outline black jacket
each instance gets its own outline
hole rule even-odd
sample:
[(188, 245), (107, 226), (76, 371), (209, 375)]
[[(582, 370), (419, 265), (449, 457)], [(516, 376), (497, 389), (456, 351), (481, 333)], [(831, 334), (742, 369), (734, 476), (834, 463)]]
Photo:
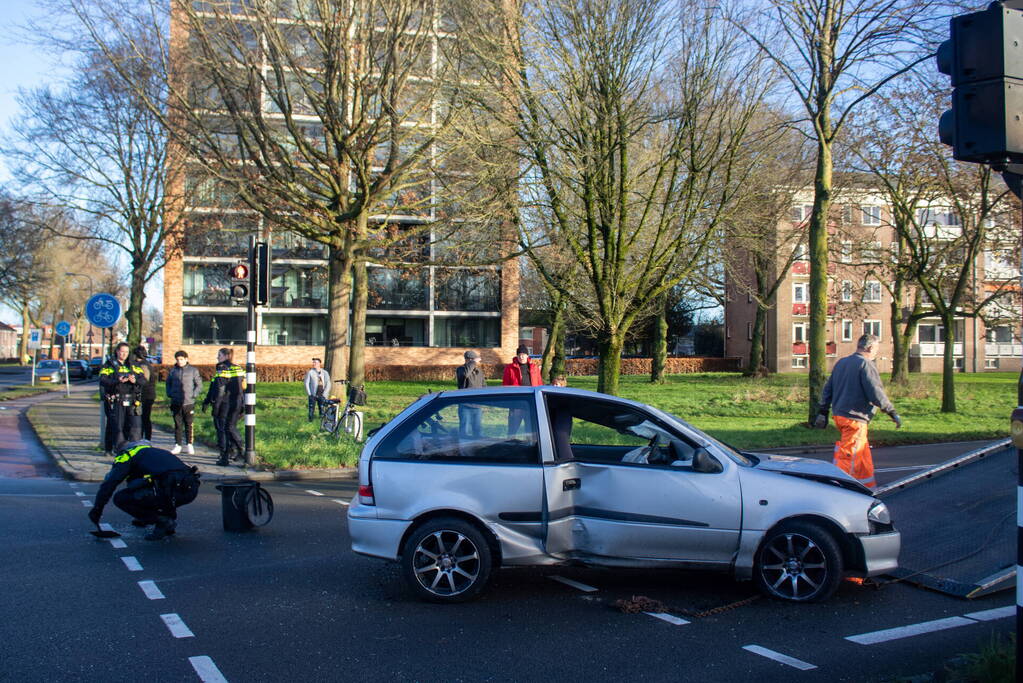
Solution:
[(208, 392), (203, 404), (212, 404), (215, 410), (242, 413), (244, 408), (244, 396), (243, 381), (245, 373), (244, 369), (231, 363), (226, 362), (217, 364), (215, 373), (210, 383)]
[(118, 487), (127, 478), (130, 487), (133, 482), (148, 476), (155, 479), (171, 471), (190, 471), (189, 467), (169, 451), (142, 444), (129, 444), (130, 447), (120, 452), (115, 458), (115, 462), (98, 489), (93, 507), (101, 513)]
[[(99, 384), (104, 397), (120, 398), (126, 396), (136, 400), (140, 400), (146, 384), (145, 376), (143, 370), (131, 356), (123, 363), (119, 362), (115, 357), (111, 357), (101, 368), (99, 374)], [(125, 382), (120, 382), (120, 376), (135, 375), (135, 383)]]
[(144, 358), (135, 357), (134, 362), (143, 372), (144, 376), (146, 377), (146, 381), (142, 388), (141, 393), (142, 399), (151, 402), (155, 401), (156, 396), (157, 372), (150, 362)]

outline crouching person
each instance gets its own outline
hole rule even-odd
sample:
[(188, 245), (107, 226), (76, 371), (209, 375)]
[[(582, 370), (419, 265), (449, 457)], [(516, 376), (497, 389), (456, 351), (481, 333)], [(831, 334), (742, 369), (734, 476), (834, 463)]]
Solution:
[[(193, 501), (197, 495), (200, 482), (197, 468), (188, 466), (169, 451), (151, 446), (148, 441), (138, 441), (125, 444), (115, 457), (115, 462), (97, 492), (93, 506), (87, 516), (97, 526), (104, 508), (112, 497), (115, 505), (133, 518), (132, 523), (136, 526), (156, 525), (145, 537), (146, 540), (160, 540), (175, 533), (176, 527), (177, 508)], [(115, 494), (115, 489), (126, 480), (128, 484)]]

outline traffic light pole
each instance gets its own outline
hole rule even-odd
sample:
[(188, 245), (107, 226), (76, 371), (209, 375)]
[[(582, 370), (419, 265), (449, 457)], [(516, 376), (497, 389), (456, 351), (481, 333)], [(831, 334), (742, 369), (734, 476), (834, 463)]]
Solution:
[[(252, 296), (250, 295), (247, 308), (247, 337), (245, 406), (245, 460), (248, 467), (254, 466), (256, 462), (255, 440), (256, 408), (256, 307)], [(249, 243), (249, 264), (255, 262), (256, 246), (256, 236), (250, 236)]]

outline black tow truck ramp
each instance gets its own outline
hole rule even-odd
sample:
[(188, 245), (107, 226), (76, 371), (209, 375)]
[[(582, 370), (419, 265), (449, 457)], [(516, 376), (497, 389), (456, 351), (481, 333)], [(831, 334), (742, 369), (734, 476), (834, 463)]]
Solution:
[(877, 489), (875, 494), (887, 504), (902, 538), (899, 569), (891, 573), (891, 578), (959, 597), (970, 599), (1015, 586), (1015, 553), (1018, 465), (1016, 451), (1008, 438), (975, 450)]

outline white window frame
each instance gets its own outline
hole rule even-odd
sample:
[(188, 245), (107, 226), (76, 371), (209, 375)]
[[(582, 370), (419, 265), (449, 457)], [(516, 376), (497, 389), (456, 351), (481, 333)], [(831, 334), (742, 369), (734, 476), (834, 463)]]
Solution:
[(849, 319), (842, 319), (841, 324), (841, 341), (852, 341), (853, 335), (853, 320)]
[(747, 339), (752, 341), (753, 337), (753, 328), (754, 324), (752, 321), (748, 321), (750, 322), (747, 322)]
[[(808, 323), (798, 322), (793, 324), (792, 331), (792, 343), (808, 343)], [(797, 334), (797, 329), (800, 332)]]
[(875, 320), (869, 319), (863, 321), (863, 334), (874, 334), (880, 341), (882, 338), (882, 320)]
[(881, 211), (882, 207), (878, 205), (861, 205), (861, 225), (881, 225)]
[(792, 356), (792, 368), (807, 368), (807, 356)]
[(853, 284), (851, 280), (843, 280), (841, 284), (840, 298), (842, 302), (851, 302), (853, 299)]
[(805, 281), (794, 281), (792, 287), (793, 299), (793, 303), (808, 303), (808, 295), (809, 283)]
[[(883, 299), (882, 286), (879, 280), (866, 280), (864, 283), (863, 296), (862, 301), (865, 303), (882, 303)], [(869, 297), (870, 291), (876, 288), (877, 298)]]
[(848, 264), (852, 263), (853, 247), (853, 242), (844, 239), (840, 244), (839, 263)]

